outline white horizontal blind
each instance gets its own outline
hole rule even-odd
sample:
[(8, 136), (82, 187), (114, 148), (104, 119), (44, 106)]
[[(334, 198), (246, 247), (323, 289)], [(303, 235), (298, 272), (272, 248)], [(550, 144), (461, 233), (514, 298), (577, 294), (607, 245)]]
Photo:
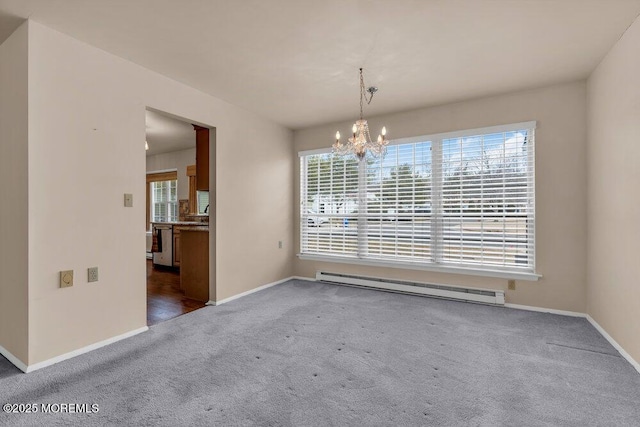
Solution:
[(389, 146), (385, 157), (367, 161), (366, 167), (367, 183), (366, 188), (367, 202), (366, 221), (367, 229), (367, 254), (372, 257), (384, 259), (418, 260), (431, 263), (431, 221), (432, 217), (431, 182), (432, 176), (431, 141)]
[(177, 221), (178, 217), (177, 196), (177, 180), (169, 180), (165, 181), (161, 181), (151, 182), (151, 222), (168, 222)]
[(383, 159), (367, 158), (360, 169), (355, 158), (315, 152), (301, 155), (301, 254), (347, 256), (381, 261), (495, 270), (535, 272), (535, 243), (534, 122), (525, 126), (511, 125), (486, 129), (489, 133), (459, 132), (422, 138), (418, 137), (391, 145)]
[(355, 159), (327, 154), (321, 154), (301, 157), (301, 237), (303, 250), (308, 253), (323, 254), (338, 254), (342, 256), (356, 256), (358, 227), (357, 219), (358, 205), (358, 163)]
[(207, 209), (210, 205), (209, 196), (209, 191), (197, 191), (197, 210), (198, 214), (201, 214), (208, 213), (210, 209), (211, 208)]
[(441, 263), (448, 264), (532, 269), (534, 262), (534, 178), (533, 170), (534, 152), (533, 130), (523, 130), (447, 139), (442, 140), (442, 218)]

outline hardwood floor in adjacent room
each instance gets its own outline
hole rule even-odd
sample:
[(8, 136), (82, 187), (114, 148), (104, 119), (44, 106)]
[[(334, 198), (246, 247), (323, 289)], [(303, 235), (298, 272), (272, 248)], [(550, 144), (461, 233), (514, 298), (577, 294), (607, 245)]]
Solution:
[(180, 290), (180, 272), (175, 270), (154, 268), (151, 260), (147, 260), (147, 322), (149, 326), (153, 325), (203, 307), (206, 305), (202, 302), (189, 299), (184, 296), (184, 292)]

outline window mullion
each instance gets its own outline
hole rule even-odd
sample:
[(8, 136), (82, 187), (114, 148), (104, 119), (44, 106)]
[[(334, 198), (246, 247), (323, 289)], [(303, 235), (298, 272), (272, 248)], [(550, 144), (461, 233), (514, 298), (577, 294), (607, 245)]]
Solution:
[(164, 201), (165, 209), (165, 220), (168, 222), (170, 219), (170, 198), (171, 192), (170, 185), (169, 181), (165, 186), (165, 203)]
[(301, 196), (300, 205), (300, 223), (301, 237), (300, 248), (301, 252), (305, 252), (308, 248), (308, 235), (305, 228), (307, 208), (308, 187), (307, 170), (307, 164), (310, 157), (300, 157), (300, 192)]
[(431, 235), (431, 247), (432, 261), (435, 263), (442, 263), (442, 257), (443, 245), (442, 238), (443, 234), (442, 229), (442, 217), (443, 203), (442, 199), (443, 189), (443, 177), (442, 164), (443, 160), (442, 149), (442, 139), (438, 139), (432, 142), (432, 182)]
[(416, 199), (416, 180), (417, 174), (416, 169), (416, 148), (414, 144), (412, 147), (412, 177), (411, 181), (412, 185), (412, 204), (411, 221), (411, 240), (410, 255), (413, 259), (415, 256), (416, 228), (415, 226), (417, 218), (416, 216), (417, 208), (418, 210)]
[(358, 204), (357, 247), (357, 256), (360, 258), (366, 258), (368, 252), (367, 231), (367, 222), (366, 211), (367, 207), (366, 170), (366, 160), (363, 159), (358, 161)]
[(527, 214), (527, 222), (526, 226), (527, 240), (527, 253), (531, 268), (531, 269), (535, 271), (536, 260), (535, 253), (535, 153), (534, 149), (535, 139), (535, 128), (528, 131), (527, 148), (527, 204), (529, 208)]

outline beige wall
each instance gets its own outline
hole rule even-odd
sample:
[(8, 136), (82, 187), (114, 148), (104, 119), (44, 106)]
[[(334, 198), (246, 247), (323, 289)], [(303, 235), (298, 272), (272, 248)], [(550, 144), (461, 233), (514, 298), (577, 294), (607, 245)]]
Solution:
[(27, 360), (28, 296), (28, 247), (27, 243), (28, 211), (27, 188), (28, 184), (27, 165), (28, 112), (27, 105), (27, 79), (28, 59), (27, 55), (28, 33), (27, 25), (22, 25), (0, 47), (0, 180), (3, 184), (0, 188), (0, 255), (0, 345), (25, 364)]
[[(293, 207), (293, 156), (291, 131), (262, 118), (36, 23), (30, 24), (29, 67), (30, 102), (29, 171), (29, 364), (36, 363), (146, 325), (145, 246), (145, 107), (149, 107), (216, 128), (217, 141), (211, 156), (217, 159), (213, 181), (218, 183), (214, 215), (217, 231), (211, 234), (216, 266), (210, 282), (215, 283), (218, 300), (291, 276)], [(58, 288), (58, 270), (75, 269), (75, 287), (63, 289)], [(86, 267), (100, 266), (100, 282), (88, 284), (86, 278)], [(123, 193), (134, 193), (134, 208), (123, 208)], [(284, 249), (278, 249), (278, 239), (285, 242)]]
[(636, 361), (640, 360), (640, 22), (636, 21), (588, 79), (589, 119), (588, 170), (588, 228), (589, 232), (588, 255), (588, 312)]
[[(194, 147), (189, 149), (176, 151), (172, 152), (153, 155), (146, 157), (146, 172), (152, 172), (170, 169), (177, 169), (178, 181), (178, 199), (188, 199), (189, 195), (189, 181), (186, 172), (186, 167), (190, 165), (195, 165), (195, 161), (196, 151)], [(194, 133), (194, 145), (195, 143), (195, 131)]]
[[(368, 121), (373, 130), (386, 125), (392, 139), (533, 120), (539, 121), (536, 133), (536, 254), (537, 272), (544, 276), (538, 282), (516, 281), (517, 289), (506, 293), (507, 302), (570, 311), (584, 312), (586, 305), (585, 287), (586, 239), (586, 82), (577, 82), (538, 89), (372, 118)], [(507, 281), (503, 279), (408, 270), (346, 265), (295, 259), (294, 274), (306, 277), (313, 277), (316, 270), (332, 271), (431, 282), (506, 289)], [(343, 122), (294, 132), (294, 151), (329, 147), (336, 130), (347, 132), (353, 122)], [(299, 214), (299, 184), (296, 179), (296, 219)], [(296, 251), (299, 251), (299, 225), (296, 220)], [(296, 161), (296, 175), (300, 165)]]

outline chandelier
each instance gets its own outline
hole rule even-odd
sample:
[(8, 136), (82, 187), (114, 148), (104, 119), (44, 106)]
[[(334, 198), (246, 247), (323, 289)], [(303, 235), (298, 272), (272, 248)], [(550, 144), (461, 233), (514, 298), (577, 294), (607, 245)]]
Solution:
[(368, 123), (363, 117), (363, 101), (367, 100), (367, 104), (370, 104), (374, 94), (378, 91), (377, 87), (370, 87), (365, 90), (363, 75), (363, 69), (360, 67), (360, 119), (355, 122), (352, 128), (352, 135), (345, 144), (340, 141), (340, 131), (336, 132), (336, 140), (333, 146), (333, 153), (340, 155), (347, 155), (352, 154), (359, 160), (364, 159), (368, 151), (374, 158), (385, 154), (388, 141), (385, 137), (387, 128), (383, 127), (376, 140), (372, 141), (370, 136)]

